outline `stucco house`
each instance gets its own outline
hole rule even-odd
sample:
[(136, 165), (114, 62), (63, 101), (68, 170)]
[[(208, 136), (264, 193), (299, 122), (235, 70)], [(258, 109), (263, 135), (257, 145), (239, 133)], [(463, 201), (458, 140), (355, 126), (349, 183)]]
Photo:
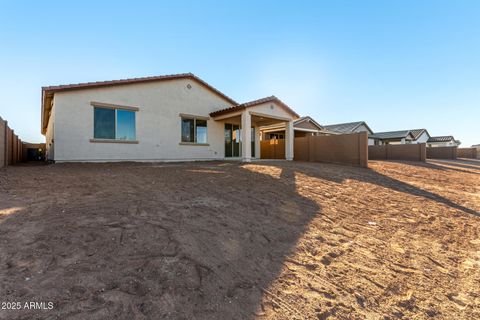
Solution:
[(426, 143), (430, 137), (429, 132), (425, 129), (413, 129), (409, 130), (404, 130), (384, 132), (376, 132), (369, 137), (375, 140), (374, 145), (399, 144), (409, 144)]
[(413, 139), (412, 143), (426, 143), (430, 137), (430, 135), (426, 129), (410, 129), (412, 130), (408, 130), (412, 133), (414, 139)]
[[(338, 123), (340, 124), (325, 125), (323, 126), (325, 130), (337, 133), (338, 134), (345, 134), (362, 132), (366, 132), (370, 135), (374, 133), (373, 132), (370, 128), (365, 121), (356, 121), (358, 122)], [(369, 137), (368, 139), (368, 143), (369, 145), (373, 145), (375, 140)]]
[(293, 160), (294, 122), (300, 116), (279, 99), (273, 96), (245, 103), (238, 103), (196, 76), (190, 73), (182, 74), (55, 86), (42, 87), (42, 101), (41, 132), (45, 135), (47, 158), (56, 162), (83, 161), (173, 161), (239, 159), (246, 161), (260, 157), (260, 127), (272, 125), (283, 125), (285, 129), (285, 160)]
[(455, 140), (453, 136), (433, 136), (435, 137), (430, 137), (427, 142), (427, 146), (430, 147), (437, 147), (454, 146), (458, 146), (462, 143), (458, 140)]

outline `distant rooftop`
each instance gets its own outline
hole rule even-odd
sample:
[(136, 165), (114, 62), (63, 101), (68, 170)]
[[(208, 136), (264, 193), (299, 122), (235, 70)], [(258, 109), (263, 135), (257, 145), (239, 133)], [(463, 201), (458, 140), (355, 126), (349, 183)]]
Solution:
[(324, 125), (323, 127), (328, 130), (331, 131), (341, 133), (351, 133), (361, 125), (365, 125), (371, 133), (372, 132), (373, 132), (364, 121), (358, 121), (356, 122), (343, 123), (328, 125)]
[(403, 130), (399, 131), (379, 132), (373, 133), (375, 134), (370, 135), (371, 138), (382, 139), (398, 139), (409, 138), (407, 137), (413, 138), (413, 134), (411, 134), (410, 130)]
[(412, 129), (410, 130), (409, 130), (413, 136), (415, 140), (417, 140), (423, 132), (427, 132), (427, 136), (428, 134), (428, 133), (426, 129)]
[(455, 141), (454, 137), (450, 135), (451, 136), (440, 136), (430, 137), (427, 142), (446, 142)]

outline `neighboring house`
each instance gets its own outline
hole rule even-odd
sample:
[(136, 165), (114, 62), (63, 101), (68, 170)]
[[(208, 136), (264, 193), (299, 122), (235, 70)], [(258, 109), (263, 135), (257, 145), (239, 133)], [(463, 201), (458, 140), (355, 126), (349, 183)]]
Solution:
[[(294, 133), (294, 137), (304, 137), (308, 135), (317, 135), (321, 133), (324, 129), (321, 125), (317, 123), (314, 119), (308, 116), (304, 116), (297, 119), (293, 121)], [(265, 126), (260, 128), (261, 136), (263, 140), (278, 139), (284, 139), (285, 135), (285, 124), (277, 124), (279, 125)]]
[(404, 130), (384, 132), (376, 132), (369, 137), (375, 139), (375, 145), (398, 144), (407, 144), (426, 143), (430, 136), (426, 129), (413, 129), (409, 130)]
[(377, 132), (369, 136), (369, 138), (374, 139), (374, 144), (377, 145), (400, 144), (409, 144), (414, 141), (414, 137), (410, 130), (400, 130), (402, 131), (379, 132)]
[(426, 143), (430, 137), (430, 136), (427, 130), (425, 129), (411, 129), (410, 131), (412, 134), (414, 138), (415, 139), (411, 142), (414, 143)]
[[(367, 124), (363, 121), (357, 121), (359, 122), (339, 123), (341, 124), (325, 125), (323, 126), (325, 130), (338, 133), (340, 134), (344, 134), (362, 132), (368, 132), (369, 136), (374, 133), (373, 132)], [(375, 140), (369, 137), (368, 142), (369, 145), (373, 145)]]
[(293, 144), (294, 136), (293, 121), (299, 118), (298, 114), (277, 98), (273, 96), (241, 104), (230, 98), (191, 73), (182, 74), (46, 87), (42, 88), (42, 107), (41, 130), (46, 137), (47, 158), (58, 162), (79, 161), (167, 161), (233, 159), (248, 161), (252, 158), (260, 158), (260, 127), (277, 124), (282, 124), (285, 128), (285, 152), (287, 160), (293, 160)]
[(458, 146), (462, 143), (458, 140), (455, 140), (453, 136), (437, 136), (433, 137), (430, 137), (427, 142), (427, 146), (430, 147), (437, 147), (454, 146)]

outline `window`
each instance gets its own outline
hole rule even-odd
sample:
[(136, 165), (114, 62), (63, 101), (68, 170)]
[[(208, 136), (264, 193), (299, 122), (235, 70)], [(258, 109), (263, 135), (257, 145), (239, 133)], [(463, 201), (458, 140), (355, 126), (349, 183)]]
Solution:
[(136, 139), (135, 120), (135, 111), (111, 108), (94, 107), (94, 139), (107, 139), (112, 140), (133, 141)]
[(198, 117), (181, 117), (181, 142), (190, 143), (207, 144), (207, 120), (203, 118)]

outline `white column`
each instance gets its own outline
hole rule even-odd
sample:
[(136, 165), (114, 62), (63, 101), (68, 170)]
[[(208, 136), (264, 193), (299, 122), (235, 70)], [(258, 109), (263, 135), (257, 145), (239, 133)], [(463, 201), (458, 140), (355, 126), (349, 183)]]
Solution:
[(255, 156), (258, 160), (259, 159), (261, 158), (260, 149), (260, 141), (262, 133), (260, 131), (258, 127), (255, 127)]
[(246, 110), (242, 113), (241, 118), (241, 129), (242, 146), (241, 144), (242, 150), (242, 160), (245, 162), (250, 162), (251, 160), (251, 117), (250, 113)]
[(286, 122), (285, 137), (285, 150), (286, 160), (290, 160), (289, 161), (293, 160), (294, 154), (294, 136), (293, 119), (292, 121)]

